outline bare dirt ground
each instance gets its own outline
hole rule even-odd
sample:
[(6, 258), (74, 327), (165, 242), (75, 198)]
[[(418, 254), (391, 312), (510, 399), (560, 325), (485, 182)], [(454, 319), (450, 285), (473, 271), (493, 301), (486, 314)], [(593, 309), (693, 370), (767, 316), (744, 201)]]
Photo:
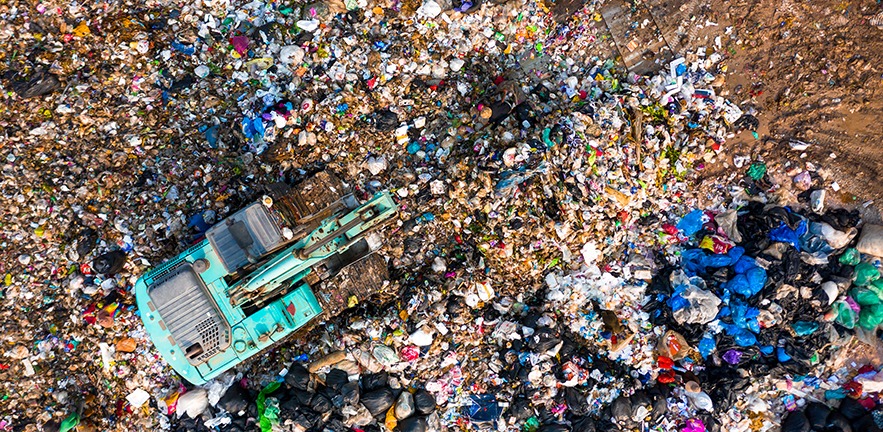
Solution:
[[(726, 86), (731, 99), (741, 102), (743, 108), (756, 109), (760, 124), (757, 138), (745, 131), (727, 143), (727, 155), (760, 155), (767, 160), (811, 162), (829, 171), (843, 189), (832, 198), (847, 204), (872, 200), (879, 204), (883, 193), (883, 68), (883, 28), (876, 25), (883, 16), (883, 5), (875, 1), (805, 2), (764, 0), (760, 1), (713, 2), (708, 7), (684, 6), (696, 8), (691, 23), (703, 25), (710, 21), (718, 25), (706, 25), (699, 31), (687, 31), (682, 41), (687, 51), (711, 44), (714, 37), (723, 34), (722, 43), (729, 55)], [(794, 151), (788, 143), (796, 140), (810, 145), (806, 151)]]

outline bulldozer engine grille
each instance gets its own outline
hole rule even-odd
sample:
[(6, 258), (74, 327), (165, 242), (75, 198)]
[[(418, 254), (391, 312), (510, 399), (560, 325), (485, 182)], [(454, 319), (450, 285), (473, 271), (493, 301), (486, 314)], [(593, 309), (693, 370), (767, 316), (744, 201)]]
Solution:
[(203, 352), (194, 359), (199, 362), (207, 361), (211, 357), (219, 352), (221, 346), (220, 327), (216, 321), (210, 318), (207, 318), (196, 325), (196, 329), (202, 341), (201, 345)]
[(230, 327), (220, 314), (218, 307), (201, 279), (188, 263), (183, 263), (152, 283), (148, 291), (151, 299), (157, 308), (157, 312), (178, 346), (184, 353), (190, 363), (194, 365), (199, 365), (226, 348), (230, 342)]

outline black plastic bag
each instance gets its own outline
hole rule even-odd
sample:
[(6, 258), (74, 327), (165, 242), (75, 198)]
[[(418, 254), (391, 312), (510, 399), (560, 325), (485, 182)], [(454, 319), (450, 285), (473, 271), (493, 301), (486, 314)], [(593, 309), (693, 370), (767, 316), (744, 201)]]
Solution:
[(294, 389), (303, 390), (308, 390), (310, 386), (310, 382), (311, 376), (308, 370), (300, 364), (295, 363), (290, 366), (288, 374), (285, 377), (285, 382)]
[(808, 420), (802, 411), (792, 411), (786, 416), (782, 422), (781, 429), (782, 432), (810, 432), (810, 425)]
[(242, 411), (243, 415), (248, 408), (249, 400), (248, 393), (237, 384), (233, 384), (224, 394), (218, 402), (217, 407), (222, 409), (234, 415), (239, 415)]
[(854, 432), (848, 420), (844, 415), (837, 411), (832, 411), (827, 419), (827, 423), (825, 429), (826, 432)]
[(79, 232), (76, 248), (77, 253), (81, 258), (84, 257), (94, 250), (97, 244), (98, 238), (98, 234), (93, 228), (85, 228)]
[(341, 387), (340, 392), (342, 399), (343, 404), (348, 405), (354, 406), (358, 404), (360, 399), (360, 393), (359, 386), (357, 382), (348, 382)]
[(375, 390), (386, 387), (388, 383), (388, 374), (385, 372), (374, 374), (369, 374), (363, 375), (361, 381), (360, 379), (360, 384), (364, 392)]
[(506, 412), (505, 417), (514, 419), (514, 423), (522, 422), (537, 414), (531, 405), (531, 401), (522, 396), (517, 398), (511, 403)]
[(424, 417), (412, 417), (402, 420), (398, 424), (401, 432), (426, 432), (428, 429), (428, 423)]
[(321, 415), (308, 409), (302, 409), (291, 419), (295, 426), (295, 427), (299, 427), (304, 430), (308, 430), (312, 428), (316, 425), (321, 421)]
[(837, 410), (845, 417), (850, 420), (855, 420), (867, 414), (869, 412), (856, 400), (849, 397), (842, 399), (840, 405)]
[(121, 250), (116, 250), (104, 254), (94, 259), (92, 263), (92, 267), (95, 272), (105, 275), (113, 275), (122, 270), (126, 260), (126, 254)]
[(881, 432), (881, 428), (875, 423), (874, 417), (872, 414), (868, 414), (857, 420), (852, 423), (852, 427), (854, 431), (871, 432)]
[(314, 393), (309, 391), (301, 390), (297, 389), (292, 392), (294, 396), (292, 399), (300, 406), (309, 406), (312, 400)]
[(386, 413), (395, 401), (395, 397), (392, 391), (387, 388), (382, 388), (367, 393), (361, 396), (361, 402), (371, 414), (372, 416), (376, 417)]
[(374, 111), (373, 116), (374, 126), (378, 131), (383, 132), (391, 131), (397, 128), (400, 122), (397, 114), (387, 109)]
[(319, 413), (326, 413), (332, 409), (332, 404), (330, 399), (326, 396), (320, 393), (316, 393), (313, 397), (310, 403), (310, 408)]
[(538, 432), (570, 432), (571, 428), (565, 425), (559, 424), (548, 424), (550, 425), (545, 425), (540, 428)]
[[(526, 120), (529, 125), (535, 124), (536, 114), (532, 106), (529, 102), (525, 101), (515, 107), (513, 111), (514, 111), (517, 120), (523, 125)], [(555, 134), (553, 128), (553, 141), (554, 139), (558, 145), (562, 142), (559, 140), (555, 140), (554, 136), (560, 134)]]
[(42, 96), (55, 92), (61, 87), (61, 83), (55, 75), (42, 71), (37, 73), (27, 80), (18, 82), (12, 85), (12, 89), (21, 97), (25, 99)]
[(589, 413), (590, 408), (586, 396), (584, 395), (574, 388), (570, 387), (565, 389), (565, 400), (568, 408), (575, 416), (583, 416)]
[(628, 423), (631, 419), (633, 408), (632, 404), (629, 398), (625, 396), (621, 396), (614, 400), (611, 406), (611, 416), (620, 424)]
[(837, 230), (844, 231), (857, 225), (861, 219), (858, 210), (849, 211), (842, 208), (837, 208), (833, 209), (829, 209), (821, 218), (823, 222), (827, 223)]
[(335, 368), (328, 372), (325, 377), (325, 385), (337, 393), (345, 384), (349, 382), (348, 378), (348, 374), (344, 371), (340, 369)]
[(668, 404), (665, 397), (657, 397), (653, 402), (652, 406), (651, 419), (650, 424), (656, 424), (665, 416), (668, 411)]
[[(590, 417), (587, 417), (580, 419), (573, 422), (573, 426), (572, 428), (573, 432), (596, 432), (597, 429), (596, 424), (599, 422), (595, 419)], [(610, 432), (612, 429), (602, 429), (606, 432)]]
[(436, 403), (435, 399), (428, 391), (424, 389), (420, 389), (415, 392), (414, 397), (415, 408), (418, 413), (422, 415), (427, 415), (433, 413), (436, 409)]
[(500, 102), (494, 103), (490, 105), (492, 113), (489, 119), (489, 124), (497, 125), (504, 121), (510, 114), (513, 108), (511, 104), (507, 102), (504, 101)]
[(817, 402), (811, 402), (807, 404), (804, 412), (809, 422), (811, 428), (820, 430), (825, 427), (827, 418), (832, 410), (827, 405)]

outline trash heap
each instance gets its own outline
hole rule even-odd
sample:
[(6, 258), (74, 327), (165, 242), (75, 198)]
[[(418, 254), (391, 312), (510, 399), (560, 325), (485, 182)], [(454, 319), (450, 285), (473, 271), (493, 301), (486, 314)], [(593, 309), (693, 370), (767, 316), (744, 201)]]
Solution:
[[(813, 169), (792, 173), (800, 196), (786, 197), (759, 160), (729, 190), (692, 182), (707, 166), (727, 158), (726, 140), (741, 130), (758, 128), (752, 112), (718, 94), (727, 65), (722, 45), (686, 54), (647, 78), (625, 73), (613, 60), (596, 4), (586, 4), (564, 19), (540, 2), (510, 3), (465, 1), (284, 3), (212, 0), (187, 5), (151, 1), (143, 5), (10, 2), (0, 7), (4, 99), (0, 120), (8, 140), (2, 149), (3, 224), (0, 257), (3, 356), (0, 360), (0, 430), (169, 430), (434, 430), (475, 429), (564, 431), (623, 430), (649, 425), (659, 430), (770, 430), (808, 410), (809, 397), (847, 410), (854, 401), (863, 407), (843, 416), (866, 431), (879, 389), (879, 363), (852, 364), (835, 355), (873, 340), (880, 316), (878, 250), (854, 213), (824, 209), (824, 186)], [(366, 302), (201, 388), (182, 383), (153, 348), (140, 323), (130, 289), (139, 275), (192, 244), (209, 226), (264, 193), (261, 185), (297, 181), (321, 169), (337, 172), (360, 197), (390, 187), (399, 203), (401, 220), (383, 234), (392, 278), (384, 307)]]

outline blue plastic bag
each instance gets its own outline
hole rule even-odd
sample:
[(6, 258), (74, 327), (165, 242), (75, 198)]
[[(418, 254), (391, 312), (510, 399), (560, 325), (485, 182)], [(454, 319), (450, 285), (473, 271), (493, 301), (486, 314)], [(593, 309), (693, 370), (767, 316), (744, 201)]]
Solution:
[(698, 209), (689, 213), (682, 218), (676, 226), (678, 230), (683, 232), (687, 236), (691, 236), (701, 229), (703, 224), (702, 218), (704, 212)]
[(785, 352), (784, 348), (780, 347), (779, 346), (776, 350), (777, 358), (780, 362), (784, 363), (789, 361), (793, 358)]
[(736, 344), (745, 347), (755, 345), (757, 342), (756, 336), (750, 332), (734, 325), (725, 325), (725, 329), (728, 334), (733, 337)]
[(667, 301), (668, 306), (671, 308), (672, 312), (677, 311), (686, 307), (690, 305), (689, 301), (680, 296), (681, 295), (676, 295), (672, 297)]
[(472, 404), (467, 409), (467, 417), (473, 422), (477, 424), (495, 425), (502, 412), (498, 403), (494, 395), (485, 394), (479, 395), (470, 395)]
[(734, 246), (736, 247), (731, 248), (727, 254), (730, 258), (732, 263), (738, 262), (738, 261), (744, 254), (745, 250), (743, 247), (739, 246)]
[(716, 350), (716, 344), (715, 340), (712, 335), (706, 333), (700, 341), (698, 345), (698, 349), (703, 359), (706, 359), (710, 355)]
[(755, 295), (761, 291), (767, 282), (767, 273), (763, 268), (755, 267), (746, 272), (746, 276), (748, 283), (748, 294), (742, 294), (746, 297), (750, 297)]
[(701, 272), (704, 272), (705, 268), (704, 262), (706, 255), (702, 249), (690, 249), (681, 252), (681, 262), (683, 270), (689, 275), (694, 275)]
[(745, 274), (749, 270), (753, 268), (758, 267), (754, 259), (750, 257), (746, 256), (741, 256), (735, 263), (733, 270), (739, 274)]
[(738, 274), (725, 283), (724, 288), (732, 292), (748, 297), (750, 293), (750, 289), (748, 280), (745, 274)]
[(731, 307), (732, 317), (734, 325), (740, 328), (749, 330), (755, 333), (760, 331), (759, 325), (757, 318), (759, 315), (759, 310), (739, 301), (734, 301)]
[(807, 222), (803, 220), (799, 223), (797, 228), (793, 230), (783, 222), (780, 223), (780, 226), (770, 231), (769, 236), (770, 240), (778, 242), (782, 242), (790, 244), (800, 251), (800, 238), (807, 230)]
[(747, 270), (746, 274), (738, 274), (725, 284), (725, 289), (747, 298), (754, 296), (764, 287), (767, 281), (767, 275), (764, 269), (756, 266)]
[(704, 257), (700, 262), (704, 267), (719, 268), (728, 266), (732, 264), (732, 259), (729, 255), (721, 254), (712, 254)]
[(187, 45), (183, 44), (176, 40), (171, 42), (171, 48), (186, 55), (195, 55), (196, 49), (191, 45)]
[(815, 332), (819, 328), (819, 324), (816, 322), (798, 321), (791, 324), (791, 326), (797, 336), (804, 336), (809, 335)]

